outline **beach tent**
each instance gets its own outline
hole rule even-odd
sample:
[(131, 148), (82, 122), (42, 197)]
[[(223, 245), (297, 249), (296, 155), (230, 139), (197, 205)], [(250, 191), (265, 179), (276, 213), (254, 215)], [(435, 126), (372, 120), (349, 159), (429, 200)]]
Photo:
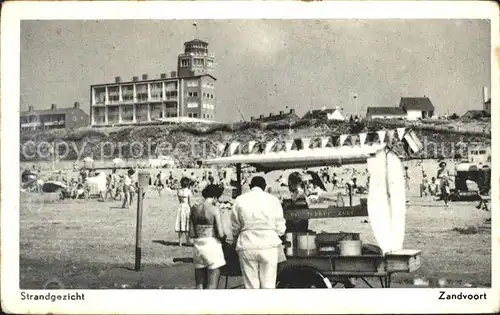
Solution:
[(106, 176), (104, 172), (100, 172), (97, 176), (87, 178), (87, 184), (89, 185), (90, 191), (89, 195), (98, 195), (102, 192), (106, 192)]

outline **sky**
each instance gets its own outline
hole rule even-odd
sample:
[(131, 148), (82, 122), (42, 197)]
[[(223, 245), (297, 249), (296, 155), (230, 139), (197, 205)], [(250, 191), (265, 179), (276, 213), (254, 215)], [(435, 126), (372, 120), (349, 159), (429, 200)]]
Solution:
[(50, 108), (52, 102), (63, 108), (79, 101), (83, 110), (89, 112), (90, 85), (113, 82), (116, 75), (127, 81), (146, 73), (152, 78), (159, 78), (160, 74), (176, 70), (177, 55), (182, 52), (184, 42), (197, 37), (209, 43), (208, 50), (216, 59), (216, 67), (213, 74), (216, 78), (216, 121), (250, 120), (250, 116), (267, 115), (292, 108), (301, 116), (311, 109), (342, 107), (345, 114), (365, 114), (367, 106), (398, 106), (401, 97), (429, 97), (439, 114), (462, 114), (471, 109), (482, 109), (483, 86), (491, 87), (490, 44), (490, 23), (486, 20), (308, 20), (197, 20), (198, 30), (193, 26), (193, 20), (80, 20), (21, 21), (21, 110), (26, 110), (31, 105), (38, 109)]

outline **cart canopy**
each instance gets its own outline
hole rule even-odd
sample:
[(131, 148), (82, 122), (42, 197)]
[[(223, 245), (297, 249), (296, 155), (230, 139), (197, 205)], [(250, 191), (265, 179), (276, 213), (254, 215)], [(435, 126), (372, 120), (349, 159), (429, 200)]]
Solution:
[(423, 146), (413, 131), (402, 128), (349, 135), (345, 135), (266, 141), (251, 141), (241, 142), (235, 141), (220, 145), (219, 150), (220, 157), (203, 161), (205, 165), (247, 164), (255, 167), (260, 171), (269, 171), (283, 169), (290, 169), (331, 165), (338, 165), (364, 163), (378, 152), (386, 148), (392, 149), (398, 146), (404, 149), (397, 153), (401, 155), (419, 152)]

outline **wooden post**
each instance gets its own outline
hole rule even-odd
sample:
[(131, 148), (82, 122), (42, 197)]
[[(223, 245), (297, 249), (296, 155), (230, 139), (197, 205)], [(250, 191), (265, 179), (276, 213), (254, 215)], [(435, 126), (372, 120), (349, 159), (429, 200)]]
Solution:
[(352, 185), (347, 186), (350, 188), (348, 188), (349, 192), (349, 206), (352, 207), (352, 189), (353, 189)]
[(242, 183), (241, 172), (242, 168), (241, 167), (241, 163), (238, 163), (237, 165), (236, 163), (237, 180), (237, 196), (241, 195), (242, 191)]
[(140, 271), (141, 267), (141, 244), (142, 222), (143, 200), (143, 187), (139, 186), (138, 190), (137, 199), (137, 212), (136, 231), (136, 235), (135, 258), (135, 271)]

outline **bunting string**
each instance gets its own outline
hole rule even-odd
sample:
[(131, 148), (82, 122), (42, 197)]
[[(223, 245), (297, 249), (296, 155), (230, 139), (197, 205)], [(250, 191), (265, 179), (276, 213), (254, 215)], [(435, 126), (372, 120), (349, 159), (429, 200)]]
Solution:
[(234, 141), (226, 144), (218, 144), (217, 151), (224, 157), (228, 157), (234, 155), (257, 154), (262, 154), (294, 151), (323, 149), (330, 148), (353, 147), (365, 147), (382, 144), (391, 144), (397, 141), (402, 141), (407, 142), (409, 147), (412, 151), (417, 152), (421, 149), (422, 145), (414, 132), (405, 128), (398, 128), (393, 130), (382, 130), (371, 132), (364, 132), (356, 134), (346, 134), (308, 138), (308, 137), (284, 140), (276, 141), (260, 141), (254, 140), (243, 142)]

